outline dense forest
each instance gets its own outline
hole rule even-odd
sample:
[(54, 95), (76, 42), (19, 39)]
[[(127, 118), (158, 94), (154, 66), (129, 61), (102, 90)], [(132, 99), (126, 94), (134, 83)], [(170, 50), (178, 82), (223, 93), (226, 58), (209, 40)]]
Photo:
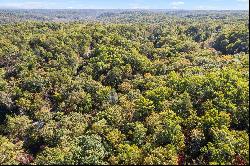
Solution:
[(245, 165), (249, 164), (249, 22), (248, 11), (177, 11), (89, 10), (0, 10), (0, 165), (13, 164), (44, 164), (48, 165), (57, 164), (118, 165), (159, 165), (208, 164)]

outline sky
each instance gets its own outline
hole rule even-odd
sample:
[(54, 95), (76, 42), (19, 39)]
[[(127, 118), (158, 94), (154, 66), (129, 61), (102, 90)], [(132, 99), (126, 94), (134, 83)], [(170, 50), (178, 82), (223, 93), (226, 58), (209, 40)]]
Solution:
[(0, 0), (0, 8), (3, 9), (33, 9), (172, 9), (203, 10), (249, 10), (249, 0)]

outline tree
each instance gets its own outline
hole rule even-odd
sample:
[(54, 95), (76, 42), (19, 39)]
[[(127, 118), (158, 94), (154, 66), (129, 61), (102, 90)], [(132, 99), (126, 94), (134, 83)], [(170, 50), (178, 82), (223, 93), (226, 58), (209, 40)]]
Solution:
[(106, 150), (102, 142), (102, 138), (100, 136), (92, 134), (93, 135), (86, 135), (79, 138), (78, 142), (78, 146), (79, 146), (78, 150), (74, 152), (74, 157), (77, 162), (77, 164), (84, 164), (91, 165), (93, 164), (98, 165), (102, 165), (107, 163), (104, 160), (107, 154), (106, 155)]
[(176, 152), (176, 150), (173, 145), (168, 145), (165, 147), (159, 147), (153, 150), (152, 151), (144, 160), (144, 164), (147, 165), (178, 165), (178, 156)]
[(3, 165), (12, 165), (10, 164), (16, 165), (21, 163), (18, 160), (19, 154), (20, 156), (23, 151), (22, 146), (22, 142), (19, 142), (15, 144), (13, 143), (7, 138), (3, 136), (0, 136), (0, 164)]
[(111, 162), (111, 164), (120, 164), (127, 165), (131, 164), (132, 165), (136, 165), (140, 163), (141, 163), (142, 157), (142, 151), (135, 145), (124, 144), (120, 144), (117, 151), (118, 152), (117, 156), (116, 156), (110, 158)]
[(173, 111), (167, 110), (159, 113), (154, 113), (154, 112), (146, 119), (146, 123), (148, 127), (149, 131), (150, 135), (151, 133), (153, 143), (154, 143), (159, 146), (164, 146), (170, 144), (174, 145), (177, 150), (177, 151), (181, 151), (184, 147), (184, 134), (182, 133), (182, 129), (180, 125), (181, 121), (181, 120)]

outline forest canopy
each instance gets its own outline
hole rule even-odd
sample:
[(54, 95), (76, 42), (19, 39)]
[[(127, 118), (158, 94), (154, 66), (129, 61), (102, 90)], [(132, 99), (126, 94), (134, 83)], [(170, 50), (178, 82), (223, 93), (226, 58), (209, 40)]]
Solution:
[(136, 11), (68, 10), (68, 12), (49, 10), (0, 10), (0, 165), (15, 164), (44, 164), (48, 165), (59, 164), (120, 165), (177, 165), (188, 164), (245, 165), (249, 164), (249, 25), (248, 11)]

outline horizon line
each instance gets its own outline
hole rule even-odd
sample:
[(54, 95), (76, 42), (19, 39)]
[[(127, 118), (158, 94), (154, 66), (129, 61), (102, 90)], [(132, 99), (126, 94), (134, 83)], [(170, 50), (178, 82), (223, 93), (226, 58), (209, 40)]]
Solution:
[(176, 11), (181, 10), (186, 10), (191, 11), (195, 10), (206, 11), (249, 11), (249, 9), (172, 9), (168, 8), (170, 9), (151, 8), (147, 9), (149, 8), (139, 8), (133, 9), (129, 8), (125, 9), (127, 8), (0, 8), (0, 10), (178, 10)]

